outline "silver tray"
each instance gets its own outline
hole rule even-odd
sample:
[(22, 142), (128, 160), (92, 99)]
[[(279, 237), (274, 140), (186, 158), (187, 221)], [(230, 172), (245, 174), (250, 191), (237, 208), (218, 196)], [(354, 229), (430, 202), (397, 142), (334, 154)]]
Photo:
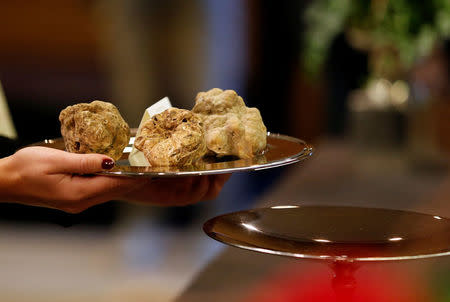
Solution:
[(288, 257), (334, 261), (355, 261), (362, 262), (403, 260), (429, 258), (441, 256), (450, 256), (450, 219), (444, 217), (414, 212), (379, 208), (348, 207), (342, 206), (308, 206), (281, 205), (268, 208), (260, 208), (226, 214), (210, 219), (205, 223), (203, 228), (207, 235), (225, 244), (257, 252)]
[[(268, 133), (267, 140), (267, 148), (262, 154), (258, 155), (251, 159), (239, 159), (227, 157), (223, 158), (207, 157), (194, 165), (182, 167), (162, 167), (140, 166), (131, 166), (128, 160), (128, 156), (131, 150), (132, 144), (134, 137), (130, 138), (130, 145), (124, 149), (123, 157), (116, 162), (116, 166), (111, 170), (100, 172), (97, 174), (112, 176), (143, 177), (170, 177), (185, 176), (208, 175), (260, 170), (273, 168), (293, 164), (309, 158), (313, 153), (313, 147), (302, 140), (292, 137), (280, 134)], [(63, 138), (48, 139), (33, 145), (49, 147), (61, 150), (65, 150)]]

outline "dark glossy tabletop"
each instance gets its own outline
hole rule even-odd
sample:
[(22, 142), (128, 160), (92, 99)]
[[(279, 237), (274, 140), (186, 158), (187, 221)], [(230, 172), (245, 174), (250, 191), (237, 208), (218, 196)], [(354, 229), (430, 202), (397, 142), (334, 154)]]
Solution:
[[(450, 174), (448, 168), (432, 169), (414, 169), (399, 153), (386, 153), (377, 157), (363, 155), (349, 145), (341, 142), (324, 141), (316, 144), (317, 154), (311, 160), (292, 166), (259, 202), (257, 207), (271, 207), (283, 205), (318, 206), (332, 205), (337, 206), (368, 207), (413, 211), (450, 218)], [(296, 295), (307, 301), (307, 292), (312, 296), (315, 289), (325, 297), (331, 290), (331, 270), (320, 260), (296, 259), (264, 254), (232, 247), (228, 247), (205, 267), (178, 298), (176, 302), (197, 301), (283, 301), (270, 299), (271, 295), (280, 297), (289, 293), (291, 298), (284, 301), (295, 301), (293, 291), (297, 291)], [(380, 283), (387, 293), (392, 286), (403, 287), (402, 291), (395, 291), (397, 301), (446, 301), (445, 297), (450, 294), (450, 256), (426, 259), (364, 264), (357, 272), (356, 279), (366, 286), (361, 286), (361, 290), (369, 291), (367, 284)], [(416, 300), (407, 300), (414, 295)]]

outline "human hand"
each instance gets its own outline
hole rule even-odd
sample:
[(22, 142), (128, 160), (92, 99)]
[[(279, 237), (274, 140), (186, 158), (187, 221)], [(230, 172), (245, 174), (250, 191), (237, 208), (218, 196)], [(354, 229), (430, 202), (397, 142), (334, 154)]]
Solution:
[(11, 156), (0, 160), (0, 200), (25, 204), (59, 209), (71, 213), (78, 213), (94, 205), (110, 200), (131, 190), (135, 186), (141, 184), (129, 179), (116, 179), (111, 177), (93, 176), (93, 173), (113, 167), (114, 163), (112, 159), (104, 155), (96, 154), (76, 154), (50, 148), (40, 147), (29, 147), (20, 150)]
[(92, 175), (92, 174), (113, 166), (113, 161), (108, 156), (97, 154), (76, 154), (54, 149), (42, 147), (29, 147), (20, 150), (10, 157), (0, 159), (0, 200), (59, 209), (71, 213), (78, 213), (92, 206), (111, 200), (126, 200), (136, 202), (169, 206), (184, 205), (215, 198), (230, 175), (202, 176), (196, 177), (161, 179), (115, 177)]
[(218, 175), (212, 175), (196, 176), (172, 178), (166, 178), (148, 179), (145, 184), (136, 187), (125, 195), (122, 199), (128, 201), (146, 204), (151, 204), (163, 206), (182, 206), (192, 204), (201, 201), (212, 200), (216, 198), (231, 175), (232, 174), (220, 174)]

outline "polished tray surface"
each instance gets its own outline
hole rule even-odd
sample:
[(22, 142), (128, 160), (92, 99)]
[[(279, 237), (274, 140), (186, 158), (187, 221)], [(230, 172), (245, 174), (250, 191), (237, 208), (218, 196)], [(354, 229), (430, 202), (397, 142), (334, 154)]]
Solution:
[[(197, 164), (183, 167), (162, 167), (140, 166), (131, 166), (128, 160), (128, 157), (135, 137), (131, 137), (129, 146), (125, 148), (122, 158), (117, 162), (115, 167), (109, 171), (99, 172), (98, 174), (114, 176), (141, 177), (169, 177), (184, 176), (207, 175), (259, 170), (273, 168), (281, 166), (289, 165), (306, 159), (313, 155), (313, 147), (302, 140), (292, 137), (278, 134), (268, 133), (267, 140), (267, 147), (263, 154), (256, 156), (251, 159), (219, 158), (212, 157), (206, 158)], [(63, 138), (56, 139), (48, 139), (33, 145), (37, 146), (42, 146), (65, 150)]]
[(211, 237), (223, 243), (241, 248), (263, 253), (300, 258), (329, 260), (372, 261), (416, 259), (450, 255), (450, 219), (438, 216), (406, 211), (372, 208), (328, 206), (294, 206), (286, 205), (242, 211), (223, 215), (211, 219), (204, 224), (204, 231)]

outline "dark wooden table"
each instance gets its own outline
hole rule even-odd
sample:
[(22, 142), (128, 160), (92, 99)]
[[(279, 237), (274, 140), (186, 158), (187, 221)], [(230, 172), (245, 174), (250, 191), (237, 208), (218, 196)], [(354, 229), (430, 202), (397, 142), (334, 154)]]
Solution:
[[(263, 197), (257, 206), (286, 205), (285, 204), (301, 204), (301, 205), (349, 205), (349, 206), (382, 207), (382, 208), (412, 210), (450, 218), (450, 172), (447, 165), (437, 169), (417, 169), (412, 166), (407, 153), (398, 151), (378, 151), (356, 150), (351, 144), (325, 140), (317, 145), (317, 152), (312, 160), (292, 166)], [(320, 283), (319, 291), (330, 292), (332, 273), (328, 267), (319, 261), (300, 260), (256, 253), (232, 247), (228, 247), (199, 273), (190, 285), (177, 299), (177, 302), (190, 302), (190, 301), (300, 301), (293, 298), (290, 300), (280, 296), (280, 293), (292, 291), (292, 283), (299, 282), (295, 287), (300, 291), (305, 291), (307, 274), (317, 277), (315, 280)], [(449, 301), (440, 299), (450, 299), (450, 257), (368, 264), (360, 268), (356, 276), (357, 281), (365, 284), (376, 283), (373, 276), (387, 274), (393, 278), (396, 276), (397, 283), (408, 288), (409, 285), (414, 301)], [(401, 299), (407, 299), (403, 289)], [(326, 281), (317, 281), (318, 276)]]

